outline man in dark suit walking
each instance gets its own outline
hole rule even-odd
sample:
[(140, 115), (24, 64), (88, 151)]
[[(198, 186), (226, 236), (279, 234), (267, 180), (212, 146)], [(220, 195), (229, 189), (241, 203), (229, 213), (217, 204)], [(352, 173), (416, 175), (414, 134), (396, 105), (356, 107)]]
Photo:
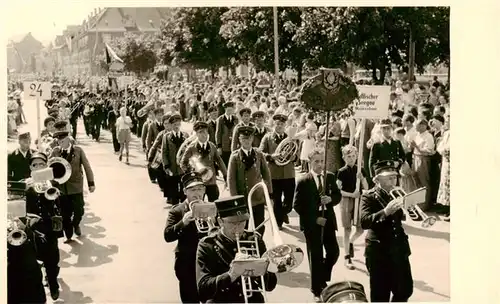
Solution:
[[(336, 237), (337, 224), (335, 213), (333, 207), (341, 201), (341, 193), (336, 184), (335, 177), (332, 173), (327, 173), (325, 183), (324, 168), (325, 164), (324, 159), (324, 152), (319, 149), (314, 149), (309, 155), (311, 171), (300, 178), (296, 185), (293, 206), (295, 211), (299, 214), (300, 220), (300, 228), (303, 232), (305, 237), (309, 260), (309, 264), (311, 276), (311, 290), (317, 302), (323, 289), (327, 286), (327, 282), (331, 280), (331, 274), (333, 267), (337, 261), (339, 256), (339, 248)], [(327, 255), (324, 255), (323, 247)]]
[(174, 268), (176, 276), (179, 281), (179, 286), (180, 296), (182, 303), (199, 303), (196, 276), (196, 253), (199, 240), (204, 237), (207, 233), (199, 233), (194, 222), (195, 219), (190, 208), (190, 203), (194, 201), (202, 200), (205, 194), (205, 187), (200, 175), (194, 172), (190, 172), (182, 177), (182, 182), (186, 200), (171, 209), (169, 213), (166, 226), (164, 230), (164, 238), (167, 243), (177, 241), (177, 245), (175, 251), (175, 261)]
[(61, 206), (61, 211), (63, 219), (63, 229), (67, 239), (66, 242), (70, 242), (74, 232), (77, 236), (81, 235), (80, 223), (84, 214), (83, 182), (84, 183), (82, 166), (85, 171), (90, 194), (95, 191), (94, 175), (89, 162), (83, 149), (71, 142), (69, 135), (68, 123), (64, 121), (60, 121), (55, 124), (54, 138), (58, 140), (58, 147), (54, 148), (49, 159), (52, 157), (61, 157), (67, 160), (71, 166), (71, 176), (67, 182), (59, 186), (62, 194), (60, 198)]
[(227, 167), (228, 164), (230, 155), (231, 155), (231, 147), (233, 132), (235, 127), (238, 123), (238, 119), (233, 115), (234, 111), (234, 102), (226, 102), (224, 104), (225, 112), (226, 113), (217, 118), (216, 125), (216, 143), (219, 153)]
[[(398, 170), (394, 161), (383, 161), (373, 165), (376, 186), (362, 195), (360, 206), (360, 217), (361, 227), (368, 231), (366, 235), (365, 261), (370, 277), (370, 286), (371, 302), (407, 302), (413, 292), (413, 282), (409, 257), (411, 253), (407, 236), (402, 225), (404, 214), (402, 210), (404, 201), (400, 199), (393, 199), (389, 193), (397, 185)], [(390, 298), (392, 292), (392, 300)]]
[(18, 181), (29, 178), (31, 174), (29, 162), (32, 154), (37, 151), (30, 149), (31, 143), (31, 137), (29, 132), (21, 134), (18, 135), (19, 147), (12, 152), (8, 156), (7, 168), (8, 174), (8, 181)]
[(374, 176), (374, 172), (373, 165), (381, 161), (395, 161), (398, 170), (405, 161), (406, 157), (404, 149), (400, 141), (392, 138), (392, 124), (390, 119), (385, 119), (380, 122), (380, 127), (382, 131), (383, 138), (383, 142), (378, 142), (372, 145), (369, 159), (370, 173), (371, 176)]
[(215, 107), (213, 106), (208, 109), (208, 116), (207, 121), (208, 127), (209, 141), (215, 144), (216, 144), (216, 123), (218, 111), (219, 110)]

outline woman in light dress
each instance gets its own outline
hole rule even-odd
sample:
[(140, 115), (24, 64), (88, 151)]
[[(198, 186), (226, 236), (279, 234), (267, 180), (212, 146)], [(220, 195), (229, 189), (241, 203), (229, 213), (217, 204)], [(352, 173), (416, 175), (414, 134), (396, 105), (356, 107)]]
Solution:
[(443, 135), (438, 143), (437, 147), (437, 151), (442, 157), (440, 182), (437, 199), (437, 203), (448, 207), (448, 211), (444, 219), (446, 221), (450, 221), (450, 168), (450, 142), (449, 119), (449, 115), (447, 115), (445, 123), (445, 131)]
[(123, 150), (125, 149), (126, 157), (126, 164), (129, 164), (129, 145), (131, 138), (131, 133), (130, 129), (132, 125), (132, 119), (127, 115), (127, 111), (125, 107), (120, 108), (120, 116), (117, 120), (115, 125), (116, 127), (117, 138), (120, 145), (119, 157), (119, 161), (123, 160), (122, 159)]

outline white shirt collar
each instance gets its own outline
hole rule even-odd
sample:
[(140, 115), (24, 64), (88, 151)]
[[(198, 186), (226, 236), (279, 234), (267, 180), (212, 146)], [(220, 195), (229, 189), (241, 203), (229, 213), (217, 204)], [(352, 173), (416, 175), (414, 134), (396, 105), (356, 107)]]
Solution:
[(207, 145), (207, 141), (203, 142), (199, 141), (200, 146), (204, 149), (206, 149)]
[(317, 187), (319, 188), (320, 181), (321, 182), (323, 182), (319, 179), (319, 175), (321, 175), (323, 179), (324, 178), (323, 173), (319, 174), (318, 174), (312, 170), (309, 172), (311, 173), (313, 177)]
[(242, 151), (248, 156), (252, 150), (252, 148), (249, 149), (251, 150), (247, 150), (242, 147), (241, 146)]
[(28, 152), (30, 151), (28, 150), (24, 152), (20, 149), (19, 148), (19, 152), (24, 156), (22, 157), (26, 157)]

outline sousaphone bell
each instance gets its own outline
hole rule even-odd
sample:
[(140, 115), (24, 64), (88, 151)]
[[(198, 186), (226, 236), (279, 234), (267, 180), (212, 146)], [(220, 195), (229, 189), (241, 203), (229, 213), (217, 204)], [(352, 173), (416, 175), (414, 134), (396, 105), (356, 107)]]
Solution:
[(65, 183), (70, 179), (72, 172), (71, 166), (69, 162), (63, 158), (61, 157), (54, 157), (50, 159), (49, 160), (47, 164), (48, 167), (52, 168), (54, 177), (54, 180), (60, 184), (64, 184)]

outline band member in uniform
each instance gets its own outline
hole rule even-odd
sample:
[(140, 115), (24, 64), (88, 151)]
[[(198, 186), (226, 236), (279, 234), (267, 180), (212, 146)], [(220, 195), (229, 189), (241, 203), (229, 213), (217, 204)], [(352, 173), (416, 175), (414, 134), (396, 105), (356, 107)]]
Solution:
[(77, 236), (81, 236), (80, 223), (84, 214), (83, 181), (83, 176), (82, 166), (85, 171), (87, 181), (90, 194), (95, 191), (94, 175), (89, 162), (83, 149), (70, 141), (69, 134), (67, 127), (67, 122), (61, 121), (55, 124), (56, 129), (54, 136), (57, 140), (58, 144), (57, 148), (53, 149), (50, 157), (61, 157), (65, 159), (70, 163), (72, 171), (69, 180), (65, 183), (59, 186), (62, 194), (60, 198), (64, 232), (68, 242), (70, 242), (74, 232)]
[(231, 148), (232, 138), (234, 127), (238, 124), (238, 120), (234, 115), (234, 102), (225, 102), (224, 105), (225, 113), (217, 118), (216, 125), (216, 143), (219, 153), (227, 167), (229, 159), (231, 153)]
[[(363, 190), (369, 190), (368, 185), (363, 168), (361, 168), (361, 171), (358, 176), (358, 168), (356, 164), (356, 161), (358, 153), (356, 147), (351, 145), (347, 145), (342, 148), (343, 159), (346, 164), (337, 172), (337, 187), (341, 190), (342, 198), (340, 205), (341, 215), (341, 222), (344, 232), (344, 243), (345, 259), (344, 263), (347, 268), (352, 270), (356, 268), (352, 263), (352, 259), (354, 256), (354, 247), (353, 243), (363, 234), (359, 219), (359, 210), (357, 215), (354, 214), (356, 201), (361, 195), (361, 189), (356, 189), (357, 179), (361, 180), (360, 184)], [(354, 216), (358, 217), (357, 223), (354, 223)], [(354, 235), (351, 235), (353, 225), (355, 229)]]
[(369, 161), (370, 165), (371, 172), (371, 176), (374, 176), (374, 172), (373, 165), (381, 161), (386, 161), (388, 160), (395, 161), (398, 168), (398, 170), (405, 161), (406, 157), (405, 151), (400, 141), (393, 139), (392, 128), (392, 123), (390, 119), (385, 119), (381, 121), (380, 126), (382, 133), (383, 138), (381, 142), (374, 143), (371, 149)]
[(177, 204), (184, 199), (184, 195), (182, 191), (181, 178), (183, 172), (176, 159), (177, 153), (183, 143), (189, 136), (185, 133), (180, 131), (180, 127), (182, 119), (181, 114), (173, 114), (169, 120), (172, 130), (163, 139), (161, 149), (164, 169), (167, 175), (172, 192), (169, 196), (172, 200), (172, 204), (176, 205)]
[(37, 260), (36, 247), (34, 243), (33, 234), (30, 223), (33, 220), (29, 217), (20, 217), (12, 220), (8, 220), (7, 229), (7, 233), (12, 233), (12, 229), (21, 229), (26, 233), (27, 237), (26, 241), (19, 246), (7, 242), (7, 303), (12, 304), (35, 303), (46, 303), (46, 295), (42, 279), (42, 272)]
[(161, 122), (164, 113), (162, 108), (158, 108), (154, 110), (154, 122), (150, 123), (148, 127), (148, 130), (146, 140), (146, 149), (147, 153), (148, 153), (151, 147), (159, 132), (161, 132), (164, 128)]
[(254, 122), (255, 130), (256, 128), (253, 138), (253, 142), (252, 146), (258, 148), (265, 134), (269, 132), (269, 128), (265, 126), (265, 113), (262, 111), (255, 111), (252, 115), (252, 117)]
[[(149, 152), (147, 148), (146, 141), (147, 136), (150, 124), (154, 123), (154, 116), (153, 111), (149, 111), (148, 114), (147, 120), (143, 123), (141, 133), (141, 140), (143, 151), (144, 151), (146, 155), (146, 160)], [(156, 183), (157, 181), (154, 170), (148, 166), (148, 175), (152, 183)]]
[[(171, 131), (171, 126), (169, 122), (171, 115), (166, 113), (162, 118), (162, 123), (164, 128), (157, 136), (149, 152), (148, 157), (148, 168), (155, 170), (155, 175), (157, 178), (158, 184), (160, 188), (163, 192), (167, 203), (171, 205), (171, 200), (169, 194), (170, 187), (167, 187), (169, 179), (164, 170), (163, 162), (163, 158), (161, 154), (161, 145), (163, 141), (163, 137)], [(162, 161), (156, 169), (152, 168), (152, 164), (156, 161)]]
[(220, 194), (217, 184), (215, 166), (217, 165), (221, 170), (225, 180), (227, 175), (226, 167), (215, 145), (208, 140), (208, 124), (204, 122), (199, 121), (194, 124), (193, 128), (196, 133), (197, 139), (189, 145), (181, 158), (180, 166), (183, 172), (190, 172), (190, 161), (194, 157), (199, 157), (199, 162), (206, 168), (210, 169), (213, 173), (210, 179), (205, 182), (206, 190), (206, 194), (208, 198), (208, 201), (212, 202), (218, 199)]
[(288, 214), (292, 209), (292, 205), (295, 187), (295, 172), (294, 163), (297, 157), (297, 153), (295, 156), (289, 163), (283, 166), (279, 166), (273, 161), (277, 156), (275, 152), (279, 144), (288, 136), (285, 132), (285, 125), (288, 119), (288, 117), (282, 114), (274, 114), (273, 119), (275, 124), (275, 128), (274, 132), (270, 132), (265, 135), (262, 140), (259, 148), (264, 154), (268, 162), (272, 180), (272, 183), (274, 207), (275, 214), (278, 226), (281, 227), (283, 223), (289, 223)]
[(218, 111), (219, 110), (215, 107), (213, 106), (208, 108), (208, 117), (207, 121), (208, 127), (209, 139), (212, 143), (216, 144), (216, 123)]
[(185, 174), (182, 178), (182, 182), (186, 200), (171, 209), (168, 216), (166, 226), (164, 230), (164, 238), (167, 243), (177, 241), (177, 245), (175, 251), (175, 261), (174, 268), (176, 276), (179, 281), (179, 286), (180, 296), (182, 303), (199, 303), (199, 301), (196, 279), (196, 253), (199, 240), (207, 234), (200, 233), (197, 228), (194, 222), (195, 219), (190, 208), (190, 203), (196, 201), (202, 200), (205, 194), (205, 187), (200, 175), (195, 172)]
[[(62, 226), (62, 221), (60, 209), (60, 203), (57, 196), (52, 200), (47, 199), (44, 194), (36, 193), (32, 183), (26, 191), (26, 213), (38, 215), (42, 218), (31, 228), (37, 232), (35, 238), (35, 242), (38, 260), (42, 261), (44, 266), (51, 296), (54, 301), (59, 298), (59, 286), (57, 277), (60, 269), (58, 265), (60, 260), (58, 242), (58, 238), (63, 237)], [(30, 166), (31, 172), (47, 168), (47, 155), (37, 152), (32, 155), (30, 161)], [(51, 185), (55, 187), (58, 186), (58, 182), (50, 181)]]
[[(324, 153), (321, 149), (314, 149), (310, 154), (310, 172), (299, 178), (295, 191), (293, 207), (295, 211), (299, 214), (300, 228), (303, 232), (305, 237), (308, 254), (311, 277), (311, 289), (316, 301), (318, 301), (322, 291), (330, 280), (333, 267), (337, 261), (339, 256), (339, 248), (336, 237), (337, 223), (333, 206), (339, 203), (341, 199), (341, 194), (336, 184), (334, 174), (327, 172), (326, 179), (326, 189), (325, 185), (324, 166), (325, 168)], [(323, 248), (325, 249), (326, 255), (324, 253)]]
[(362, 229), (368, 230), (365, 239), (366, 246), (365, 251), (366, 266), (370, 277), (370, 288), (371, 302), (407, 302), (413, 292), (413, 282), (409, 257), (411, 253), (407, 236), (402, 226), (402, 221), (404, 216), (403, 207), (403, 199), (393, 199), (389, 192), (397, 185), (398, 172), (397, 165), (394, 161), (383, 161), (373, 165), (375, 187), (361, 196), (360, 217)]
[(30, 148), (31, 144), (31, 137), (29, 132), (21, 134), (18, 135), (19, 147), (8, 155), (8, 181), (19, 181), (30, 177), (30, 169), (29, 164), (31, 155), (37, 151)]
[[(48, 116), (50, 117), (45, 118), (44, 121), (44, 125), (45, 129), (41, 131), (41, 135), (40, 136), (42, 137), (47, 135), (48, 136), (52, 136), (52, 135), (54, 131), (54, 125), (56, 121), (55, 118)], [(75, 139), (75, 136), (74, 137)]]
[(239, 139), (236, 135), (236, 133), (239, 127), (244, 126), (253, 126), (253, 122), (250, 122), (251, 118), (251, 109), (246, 107), (244, 107), (239, 110), (240, 121), (235, 127), (233, 131), (231, 146), (231, 151), (234, 151), (240, 147)]
[[(215, 201), (218, 212), (218, 222), (220, 227), (219, 231), (200, 240), (197, 251), (196, 260), (196, 276), (199, 295), (201, 303), (244, 303), (244, 297), (241, 282), (242, 268), (233, 267), (232, 262), (236, 259), (244, 259), (249, 256), (237, 251), (237, 239), (239, 235), (241, 240), (250, 240), (257, 238), (260, 253), (266, 252), (266, 247), (261, 237), (258, 233), (251, 233), (245, 232), (244, 228), (249, 218), (247, 203), (244, 196), (234, 196)], [(277, 281), (277, 276), (273, 273), (268, 272), (264, 275), (265, 291), (272, 291), (276, 287)], [(248, 303), (263, 303), (264, 299), (261, 293), (254, 292), (248, 299)], [(260, 279), (256, 278), (252, 282), (253, 287), (260, 285)]]
[[(264, 180), (268, 189), (270, 196), (273, 195), (271, 177), (268, 165), (262, 152), (252, 147), (255, 128), (251, 126), (239, 126), (235, 135), (240, 144), (240, 148), (232, 152), (229, 162), (228, 175), (228, 183), (230, 195), (244, 195), (248, 200), (248, 192), (252, 189), (254, 185)], [(264, 220), (265, 212), (265, 205), (266, 201), (264, 196), (263, 189), (260, 188), (254, 192), (251, 198), (254, 218), (256, 227), (260, 225)], [(265, 229), (264, 225), (257, 231), (263, 236)]]
[(116, 123), (117, 119), (120, 115), (119, 110), (119, 104), (117, 103), (113, 103), (112, 109), (108, 113), (107, 118), (112, 136), (113, 147), (115, 154), (118, 154), (120, 150), (120, 143), (118, 142), (117, 133), (117, 128), (115, 128)]

